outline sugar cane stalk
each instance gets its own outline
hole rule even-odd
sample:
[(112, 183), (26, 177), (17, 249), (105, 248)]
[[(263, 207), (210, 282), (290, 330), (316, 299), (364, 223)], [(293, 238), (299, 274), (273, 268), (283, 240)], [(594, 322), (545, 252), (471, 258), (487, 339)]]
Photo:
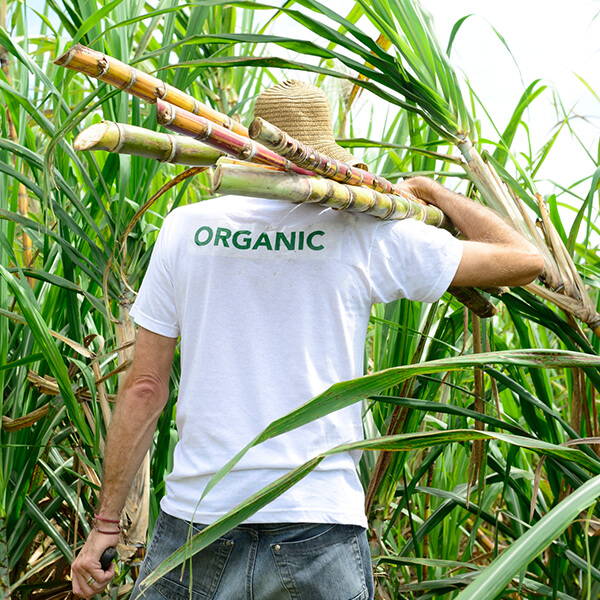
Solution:
[(80, 44), (76, 44), (65, 53), (55, 60), (54, 64), (84, 73), (132, 94), (150, 103), (154, 103), (159, 99), (163, 99), (177, 106), (202, 116), (225, 127), (241, 135), (247, 135), (247, 129), (242, 125), (227, 115), (223, 114), (200, 102), (190, 95), (151, 75), (109, 56)]
[(221, 159), (218, 163), (214, 179), (214, 191), (225, 194), (235, 194), (253, 197), (257, 196), (299, 202), (317, 203), (334, 208), (369, 214), (381, 219), (399, 219), (413, 218), (438, 227), (445, 225), (445, 214), (440, 210), (432, 205), (425, 206), (395, 195), (381, 193), (365, 187), (342, 184), (326, 178), (299, 175), (275, 170), (258, 169), (252, 165)]
[(277, 167), (305, 175), (312, 175), (312, 172), (297, 166), (261, 144), (212, 122), (205, 118), (161, 100), (157, 100), (157, 118), (159, 123), (173, 131), (187, 135), (229, 155), (238, 159)]
[(127, 124), (105, 121), (86, 128), (74, 140), (74, 148), (79, 151), (92, 150), (104, 150), (109, 152), (141, 156), (164, 162), (194, 166), (212, 166), (224, 154), (187, 136), (177, 136), (154, 131)]
[(335, 159), (321, 153), (312, 147), (301, 142), (274, 125), (257, 116), (251, 124), (249, 130), (250, 137), (262, 143), (269, 148), (285, 157), (298, 166), (308, 169), (317, 174), (345, 184), (357, 186), (365, 186), (385, 194), (392, 194), (405, 197), (416, 203), (426, 204), (419, 199), (409, 194), (398, 185), (391, 182), (385, 178)]

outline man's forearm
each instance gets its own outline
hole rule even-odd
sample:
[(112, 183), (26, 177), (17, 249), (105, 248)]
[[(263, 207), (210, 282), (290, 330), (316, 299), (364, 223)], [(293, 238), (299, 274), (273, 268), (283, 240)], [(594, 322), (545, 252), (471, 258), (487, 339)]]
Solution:
[(501, 217), (493, 211), (461, 195), (442, 188), (444, 192), (436, 202), (437, 206), (450, 218), (453, 223), (469, 240), (514, 245), (523, 245), (527, 247), (532, 246), (525, 238), (514, 229), (503, 221)]
[(102, 491), (98, 510), (103, 517), (119, 519), (134, 477), (146, 453), (150, 448), (158, 417), (165, 403), (166, 390), (149, 389), (134, 385), (119, 394), (115, 411), (107, 434)]

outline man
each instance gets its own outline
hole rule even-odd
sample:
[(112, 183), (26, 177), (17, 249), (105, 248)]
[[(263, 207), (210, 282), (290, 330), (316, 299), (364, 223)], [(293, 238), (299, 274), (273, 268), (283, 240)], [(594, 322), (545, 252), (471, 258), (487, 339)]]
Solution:
[[(322, 451), (363, 436), (359, 402), (253, 448), (202, 501), (198, 502), (206, 483), (217, 470), (270, 422), (296, 408), (334, 383), (362, 375), (365, 336), (372, 303), (404, 298), (435, 302), (449, 286), (480, 286), (521, 285), (532, 281), (543, 269), (543, 259), (533, 246), (489, 210), (421, 176), (404, 182), (406, 190), (443, 210), (469, 241), (460, 241), (445, 231), (412, 220), (389, 222), (347, 212), (256, 198), (225, 197), (175, 209), (166, 219), (157, 240), (146, 276), (131, 314), (139, 326), (135, 356), (119, 396), (107, 440), (102, 494), (96, 524), (72, 568), (74, 592), (87, 598), (103, 589), (114, 573), (101, 571), (98, 557), (106, 547), (117, 545), (119, 519), (133, 476), (151, 443), (156, 421), (167, 400), (169, 375), (177, 337), (181, 337), (182, 374), (177, 409), (178, 443), (154, 535), (132, 598), (139, 598), (139, 581), (185, 541), (189, 528), (200, 530), (262, 487)], [(144, 598), (198, 598), (220, 600), (256, 599), (365, 600), (374, 596), (363, 492), (356, 471), (357, 453), (331, 455), (299, 483), (192, 559), (192, 573), (177, 568), (145, 592)], [(355, 159), (334, 142), (328, 106), (322, 91), (299, 82), (286, 82), (264, 92), (257, 101), (255, 113), (332, 157), (356, 163)]]

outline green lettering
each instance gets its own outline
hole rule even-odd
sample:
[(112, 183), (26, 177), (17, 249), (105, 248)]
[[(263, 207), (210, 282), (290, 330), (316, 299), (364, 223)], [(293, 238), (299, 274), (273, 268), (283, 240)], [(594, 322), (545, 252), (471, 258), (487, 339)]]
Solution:
[[(251, 231), (247, 230), (241, 230), (234, 233), (232, 240), (233, 245), (238, 249), (246, 250), (250, 248), (251, 242)], [(240, 241), (240, 236), (245, 234), (245, 237)]]
[[(200, 246), (204, 246), (208, 244), (212, 239), (213, 235), (213, 231), (211, 227), (205, 226), (201, 226), (203, 227), (198, 228), (195, 234), (194, 240), (196, 244)], [(206, 231), (207, 235), (206, 239), (201, 240), (201, 233)]]
[(231, 237), (231, 230), (224, 228), (219, 227), (216, 231), (214, 245), (217, 246), (219, 245), (219, 241), (222, 241), (224, 247), (229, 247), (229, 244), (227, 240)]
[(296, 232), (290, 232), (290, 240), (286, 237), (285, 233), (281, 232), (277, 232), (275, 242), (275, 251), (281, 250), (280, 249), (282, 241), (287, 250), (294, 250), (295, 243), (296, 239)]
[(301, 232), (298, 232), (299, 241), (298, 242), (298, 250), (303, 250), (304, 246), (304, 235), (305, 235), (303, 231), (299, 231)]
[(262, 232), (259, 236), (252, 247), (253, 251), (254, 250), (260, 247), (264, 247), (269, 250), (273, 249), (269, 238), (266, 232)]
[(312, 250), (316, 250), (317, 251), (322, 250), (326, 247), (322, 244), (317, 246), (313, 245), (313, 238), (318, 235), (325, 235), (325, 232), (321, 231), (312, 231), (307, 237), (306, 242), (308, 247)]

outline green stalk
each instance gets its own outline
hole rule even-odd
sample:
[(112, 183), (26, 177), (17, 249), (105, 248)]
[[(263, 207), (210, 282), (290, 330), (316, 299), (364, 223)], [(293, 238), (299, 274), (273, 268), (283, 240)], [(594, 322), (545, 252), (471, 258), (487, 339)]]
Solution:
[(277, 170), (258, 167), (245, 163), (220, 159), (216, 170), (214, 191), (223, 194), (236, 194), (253, 197), (262, 197), (285, 200), (299, 203), (304, 202), (315, 203), (339, 209), (368, 214), (384, 220), (398, 220), (413, 218), (438, 227), (448, 226), (444, 213), (432, 205), (423, 205), (399, 196), (381, 193), (364, 187), (341, 184), (329, 179), (299, 175)]
[(210, 147), (187, 136), (177, 136), (154, 131), (126, 124), (105, 121), (86, 128), (75, 139), (73, 145), (75, 149), (79, 151), (102, 150), (115, 153), (141, 156), (164, 162), (194, 166), (212, 166), (224, 154)]
[(9, 560), (7, 540), (6, 517), (4, 513), (4, 507), (0, 507), (2, 513), (0, 516), (0, 596), (3, 598), (10, 598)]
[(283, 156), (298, 166), (302, 167), (324, 177), (330, 178), (341, 183), (358, 186), (364, 186), (380, 192), (401, 196), (419, 204), (425, 204), (424, 202), (409, 194), (399, 186), (380, 176), (375, 175), (364, 169), (327, 156), (310, 146), (301, 142), (266, 120), (256, 117), (249, 128), (250, 137), (260, 142), (272, 150)]

